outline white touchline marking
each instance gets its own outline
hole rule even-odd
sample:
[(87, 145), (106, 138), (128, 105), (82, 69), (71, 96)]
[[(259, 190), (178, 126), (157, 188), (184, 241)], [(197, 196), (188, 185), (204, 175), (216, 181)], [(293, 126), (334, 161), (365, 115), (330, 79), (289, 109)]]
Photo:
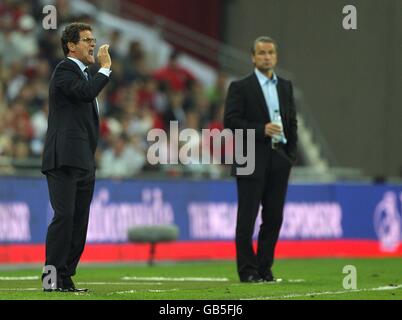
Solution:
[(107, 295), (120, 294), (135, 293), (140, 292), (137, 290), (131, 290), (127, 291), (121, 291), (108, 293)]
[(157, 293), (170, 292), (177, 291), (180, 289), (175, 288), (171, 289), (161, 290), (149, 289), (148, 292)]
[(285, 280), (285, 282), (296, 283), (306, 282), (305, 281), (304, 279), (288, 279), (290, 280)]
[(159, 290), (155, 290), (151, 289), (147, 290), (132, 290), (124, 291), (112, 292), (107, 295), (120, 294), (137, 293), (142, 292), (159, 293), (172, 292), (180, 290), (176, 288), (172, 288), (174, 289)]
[(192, 277), (123, 277), (122, 280), (134, 280), (155, 281), (189, 281), (210, 282), (226, 282), (230, 280), (227, 278), (212, 278)]
[(84, 285), (162, 285), (162, 283), (160, 282), (77, 282), (77, 284)]
[(0, 277), (0, 280), (8, 281), (21, 280), (38, 280), (39, 278), (39, 276), (19, 276), (21, 277), (16, 276), (12, 276), (10, 277)]
[(0, 291), (41, 291), (44, 289), (34, 288), (0, 288)]
[(265, 282), (247, 283), (234, 283), (230, 285), (232, 286), (236, 286), (253, 285), (263, 285), (263, 286), (280, 284), (293, 283), (299, 283), (307, 281), (304, 279), (284, 279), (278, 278), (280, 279), (276, 279), (276, 281), (272, 282)]
[(368, 291), (375, 291), (396, 290), (402, 288), (402, 285), (396, 285), (394, 286), (383, 286), (375, 288), (369, 288), (357, 289), (338, 291), (313, 292), (301, 294), (292, 294), (280, 296), (275, 296), (259, 297), (247, 299), (240, 299), (243, 300), (260, 300), (279, 299), (296, 298), (301, 297), (305, 297), (323, 295), (333, 295), (349, 293), (361, 292)]

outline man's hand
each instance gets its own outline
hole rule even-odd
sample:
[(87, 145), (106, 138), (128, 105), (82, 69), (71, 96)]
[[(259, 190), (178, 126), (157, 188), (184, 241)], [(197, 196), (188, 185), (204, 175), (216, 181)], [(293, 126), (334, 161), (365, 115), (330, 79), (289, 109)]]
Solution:
[(111, 58), (108, 51), (109, 47), (109, 45), (107, 44), (105, 44), (101, 46), (100, 47), (97, 54), (98, 61), (102, 68), (105, 68), (110, 69), (112, 62), (111, 63)]
[(273, 137), (275, 135), (281, 134), (282, 132), (282, 128), (279, 126), (273, 123), (267, 123), (265, 126), (265, 135), (268, 136)]

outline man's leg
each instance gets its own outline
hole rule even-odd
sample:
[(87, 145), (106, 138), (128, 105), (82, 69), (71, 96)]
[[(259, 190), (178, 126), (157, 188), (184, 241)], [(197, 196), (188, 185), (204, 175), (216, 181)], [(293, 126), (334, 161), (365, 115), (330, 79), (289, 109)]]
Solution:
[(56, 268), (58, 279), (64, 275), (66, 271), (66, 265), (71, 244), (73, 225), (73, 221), (76, 186), (75, 180), (69, 168), (64, 167), (55, 169), (46, 172), (50, 201), (54, 212), (54, 216), (48, 228), (46, 239), (46, 260), (45, 265), (52, 265)]
[(259, 274), (263, 277), (271, 274), (271, 268), (273, 264), (275, 247), (278, 239), (283, 219), (283, 211), (287, 190), (290, 171), (290, 166), (286, 164), (274, 170), (269, 170), (266, 177), (265, 186), (262, 197), (262, 223), (259, 230), (257, 254)]
[(67, 262), (67, 269), (66, 276), (69, 277), (75, 275), (77, 266), (85, 247), (89, 218), (90, 206), (93, 196), (95, 181), (95, 175), (94, 171), (90, 172), (81, 170), (79, 180), (77, 184), (77, 188), (75, 202), (75, 208), (73, 222), (73, 228), (72, 239)]
[(237, 178), (238, 207), (236, 231), (236, 247), (237, 267), (240, 279), (241, 281), (251, 275), (258, 275), (257, 260), (253, 247), (252, 237), (254, 232), (255, 223), (261, 200), (261, 196), (263, 188), (263, 181), (254, 179), (242, 178)]

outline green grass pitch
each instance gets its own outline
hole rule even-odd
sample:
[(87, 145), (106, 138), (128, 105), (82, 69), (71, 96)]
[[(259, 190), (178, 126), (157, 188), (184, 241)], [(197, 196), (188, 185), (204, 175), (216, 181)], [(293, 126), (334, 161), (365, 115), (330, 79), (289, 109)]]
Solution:
[[(0, 300), (14, 300), (33, 299), (37, 300), (64, 299), (84, 300), (113, 299), (123, 300), (127, 299), (144, 300), (212, 300), (221, 299), (230, 300), (253, 299), (305, 299), (309, 300), (322, 299), (362, 300), (371, 299), (402, 300), (402, 258), (397, 258), (387, 259), (281, 259), (276, 261), (273, 270), (276, 277), (282, 279), (282, 282), (248, 284), (240, 283), (237, 277), (235, 261), (159, 263), (151, 267), (139, 264), (89, 264), (81, 264), (74, 279), (77, 287), (85, 287), (91, 290), (87, 293), (48, 293), (42, 291), (40, 280), (41, 266), (0, 266)], [(347, 289), (343, 288), (344, 278), (351, 275), (343, 272), (345, 265), (353, 265), (356, 269), (356, 289)]]

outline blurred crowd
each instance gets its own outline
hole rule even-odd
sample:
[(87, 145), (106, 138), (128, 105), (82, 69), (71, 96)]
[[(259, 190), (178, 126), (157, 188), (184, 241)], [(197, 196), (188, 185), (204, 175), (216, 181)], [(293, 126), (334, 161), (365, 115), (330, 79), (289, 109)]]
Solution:
[[(13, 159), (7, 162), (0, 161), (0, 173), (12, 173), (19, 169), (15, 166), (40, 160), (47, 127), (48, 103), (48, 84), (53, 69), (64, 57), (60, 44), (60, 32), (67, 23), (77, 21), (89, 23), (93, 28), (94, 35), (104, 43), (109, 43), (112, 60), (112, 72), (110, 82), (98, 98), (101, 111), (101, 137), (96, 155), (98, 170), (98, 175), (106, 177), (131, 177), (144, 173), (161, 173), (177, 176), (197, 176), (220, 177), (227, 174), (227, 167), (222, 165), (151, 165), (147, 160), (147, 151), (151, 143), (147, 141), (147, 133), (154, 128), (165, 129), (168, 133), (170, 121), (178, 120), (179, 129), (191, 128), (201, 132), (202, 128), (223, 130), (223, 116), (224, 100), (227, 88), (227, 75), (217, 71), (217, 80), (208, 87), (203, 86), (197, 77), (178, 63), (180, 52), (173, 50), (166, 65), (154, 70), (147, 61), (148, 54), (139, 41), (124, 42), (124, 35), (118, 30), (105, 30), (90, 16), (75, 16), (71, 14), (68, 1), (54, 1), (58, 11), (58, 30), (45, 30), (42, 26), (43, 13), (41, 1), (28, 1), (6, 0), (0, 2), (0, 159)], [(197, 136), (191, 140), (191, 144), (204, 145), (205, 141)], [(93, 65), (90, 72), (96, 72), (99, 66)], [(218, 146), (221, 153), (225, 149)], [(167, 147), (171, 144), (168, 138)]]

